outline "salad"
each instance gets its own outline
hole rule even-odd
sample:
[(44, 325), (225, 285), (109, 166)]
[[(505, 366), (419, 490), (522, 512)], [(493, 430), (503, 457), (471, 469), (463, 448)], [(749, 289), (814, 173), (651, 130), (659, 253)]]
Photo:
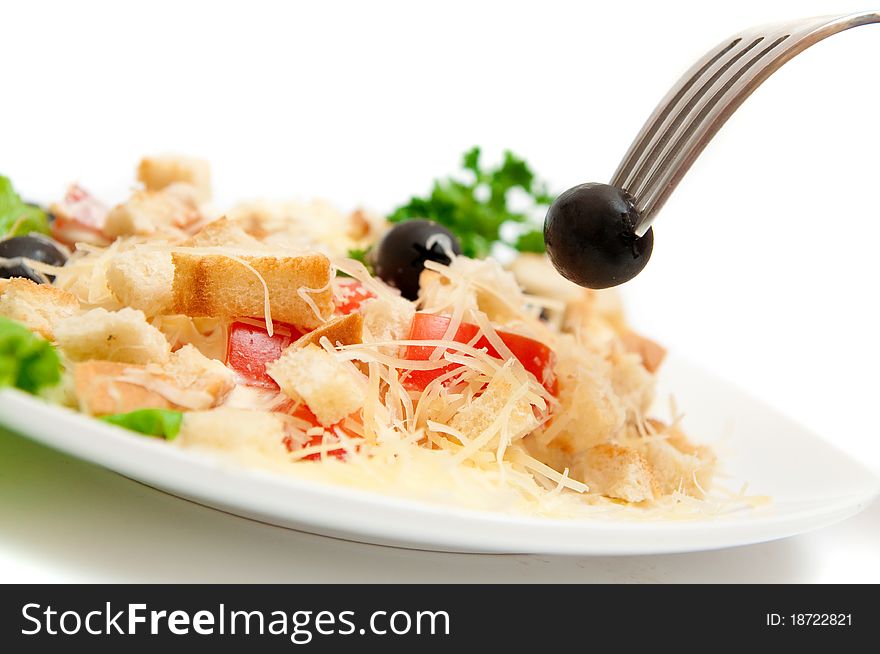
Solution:
[[(676, 419), (665, 422), (651, 416), (656, 374), (666, 351), (628, 326), (615, 292), (585, 290), (558, 276), (544, 255), (540, 218), (553, 198), (521, 159), (507, 152), (499, 166), (486, 169), (476, 148), (465, 155), (463, 176), (436, 181), (428, 194), (412, 198), (384, 217), (361, 209), (344, 213), (323, 202), (246, 202), (221, 211), (211, 203), (210, 172), (206, 161), (178, 156), (146, 157), (137, 168), (138, 188), (112, 207), (76, 184), (46, 209), (22, 201), (6, 177), (0, 180), (0, 382), (127, 431), (131, 438), (156, 437), (171, 446), (236, 460), (240, 464), (417, 499), (533, 515), (574, 516), (605, 507), (695, 506), (706, 498), (716, 463), (711, 448), (691, 442)], [(510, 207), (515, 193), (528, 201), (519, 210)]]

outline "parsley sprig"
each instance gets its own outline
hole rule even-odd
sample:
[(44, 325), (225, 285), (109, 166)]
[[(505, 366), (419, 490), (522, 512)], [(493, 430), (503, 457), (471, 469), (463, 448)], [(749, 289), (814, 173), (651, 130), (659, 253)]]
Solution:
[[(475, 146), (463, 155), (462, 166), (469, 179), (465, 181), (452, 177), (436, 180), (429, 195), (421, 197), (415, 196), (388, 215), (388, 220), (394, 223), (412, 219), (427, 218), (446, 226), (459, 237), (463, 254), (472, 257), (487, 257), (495, 243), (500, 243), (524, 252), (544, 252), (543, 230), (534, 215), (544, 213), (540, 208), (549, 206), (553, 199), (544, 183), (538, 180), (526, 162), (509, 151), (505, 151), (501, 162), (496, 168), (484, 168), (481, 164), (481, 149)], [(520, 188), (530, 199), (533, 206), (523, 211), (513, 211), (509, 205), (509, 191)], [(501, 229), (508, 224), (515, 224), (517, 229)]]

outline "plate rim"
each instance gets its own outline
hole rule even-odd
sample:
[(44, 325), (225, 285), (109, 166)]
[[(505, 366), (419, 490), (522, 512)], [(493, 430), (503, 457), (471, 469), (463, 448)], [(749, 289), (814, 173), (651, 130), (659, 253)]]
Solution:
[[(124, 430), (15, 389), (0, 389), (0, 406), (15, 408), (0, 423), (19, 435), (170, 494), (241, 516), (283, 527), (355, 541), (437, 551), (603, 555), (621, 555), (680, 552), (722, 548), (782, 538), (837, 522), (864, 509), (880, 495), (880, 476), (829, 441), (735, 385), (676, 356), (677, 363), (711, 376), (715, 381), (775, 413), (833, 449), (866, 476), (867, 483), (861, 492), (847, 493), (825, 503), (821, 508), (792, 509), (780, 516), (770, 509), (743, 522), (723, 515), (706, 519), (637, 521), (606, 519), (569, 519), (519, 515), (416, 500), (244, 466), (202, 453), (173, 448), (158, 440), (127, 434)], [(203, 479), (193, 487), (193, 480), (176, 476), (163, 469), (145, 470), (131, 454), (139, 452), (168, 459), (176, 465), (195, 466), (201, 476), (230, 476), (252, 488), (280, 488), (289, 493), (320, 497), (338, 505), (347, 503), (392, 514), (412, 513), (422, 519), (461, 525), (445, 534), (435, 527), (422, 535), (403, 520), (396, 535), (388, 536), (388, 530), (370, 526), (359, 520), (357, 525), (344, 524), (343, 513), (329, 512), (323, 516), (303, 510), (293, 519), (255, 510), (247, 496), (224, 493), (221, 501), (216, 498), (216, 488), (206, 488)], [(31, 431), (15, 415), (27, 415), (28, 410), (42, 411), (72, 427), (78, 426), (101, 434), (101, 443), (114, 442), (118, 446), (103, 454), (96, 446), (96, 439), (61, 438)], [(655, 539), (648, 547), (630, 543), (617, 547), (564, 540), (548, 547), (546, 540), (554, 534), (606, 537), (623, 532), (626, 536), (637, 534)], [(529, 540), (534, 545), (501, 547), (494, 536), (490, 545), (467, 529), (480, 525), (499, 531), (520, 531), (520, 545)], [(674, 544), (683, 537), (701, 536), (692, 545)], [(539, 538), (524, 538), (532, 529), (543, 533)]]

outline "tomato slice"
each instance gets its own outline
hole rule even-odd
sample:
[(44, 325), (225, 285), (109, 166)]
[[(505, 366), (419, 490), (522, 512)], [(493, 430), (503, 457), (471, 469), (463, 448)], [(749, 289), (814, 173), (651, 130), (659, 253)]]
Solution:
[(347, 315), (358, 310), (363, 302), (368, 299), (376, 297), (374, 293), (365, 288), (359, 281), (353, 278), (338, 278), (336, 282), (338, 293), (335, 310), (338, 315)]
[[(340, 448), (328, 450), (326, 456), (342, 460), (346, 459), (347, 451), (341, 447)], [(323, 436), (314, 436), (308, 441), (304, 447), (320, 446), (323, 442)], [(316, 452), (302, 457), (303, 460), (316, 461), (320, 461), (322, 457), (320, 452)]]
[[(270, 337), (263, 326), (237, 321), (230, 325), (228, 337), (226, 363), (243, 377), (249, 385), (270, 389), (278, 389), (278, 385), (268, 375), (265, 370), (266, 364), (279, 358), (284, 349), (305, 333), (291, 325), (276, 322), (274, 335)], [(362, 302), (376, 296), (358, 281), (352, 278), (344, 278), (337, 281), (340, 293), (335, 310), (338, 315), (346, 315), (358, 310)]]
[(269, 336), (265, 327), (242, 322), (233, 322), (229, 327), (226, 362), (230, 367), (242, 376), (248, 385), (271, 389), (279, 389), (275, 381), (266, 373), (266, 364), (279, 358), (283, 349), (303, 335), (298, 329), (290, 325), (276, 322), (274, 334)]
[[(554, 373), (555, 357), (551, 349), (539, 341), (517, 334), (499, 331), (498, 335), (514, 356), (522, 363), (523, 367), (540, 381), (549, 392), (555, 394), (557, 390), (557, 381)], [(451, 317), (439, 315), (415, 313), (410, 331), (409, 340), (435, 340), (442, 339), (451, 321)], [(455, 368), (458, 364), (450, 364), (442, 368), (431, 370), (418, 370), (410, 371), (404, 383), (406, 387), (416, 390), (423, 390), (434, 379)], [(461, 323), (452, 341), (463, 343), (469, 343), (479, 331), (479, 326), (469, 323)], [(428, 360), (436, 348), (432, 346), (408, 346), (403, 357), (410, 360)], [(501, 358), (496, 350), (483, 335), (476, 342), (474, 346), (478, 349), (484, 348), (491, 357)]]
[[(237, 321), (229, 326), (227, 349), (227, 364), (241, 376), (247, 385), (274, 390), (279, 390), (278, 384), (266, 373), (266, 365), (280, 357), (283, 350), (304, 334), (292, 325), (276, 322), (274, 335), (269, 336), (264, 326)], [(314, 427), (321, 427), (320, 422), (306, 404), (290, 400), (281, 404), (275, 411), (292, 415), (303, 420)], [(289, 435), (283, 439), (284, 446), (291, 452), (302, 447), (316, 446), (322, 444), (323, 436), (319, 435), (311, 438), (301, 447)], [(344, 460), (347, 454), (344, 447), (328, 450), (327, 455)], [(321, 460), (321, 453), (304, 456), (303, 460)], [(340, 426), (347, 435), (358, 439), (358, 435)]]
[[(290, 412), (291, 407), (287, 405), (286, 410), (278, 409), (282, 412), (288, 413), (309, 423), (314, 426), (321, 426), (317, 418), (305, 404), (299, 404), (294, 411)], [(311, 437), (303, 446), (297, 446), (293, 439), (289, 436), (285, 437), (283, 441), (286, 448), (289, 452), (293, 452), (299, 449), (321, 445), (324, 437), (323, 435), (318, 435)], [(342, 447), (328, 450), (325, 456), (332, 457), (341, 460), (345, 460), (348, 452)], [(317, 452), (301, 458), (302, 460), (317, 461), (321, 460), (321, 453)], [(347, 435), (353, 438), (359, 437), (342, 427), (340, 427)]]

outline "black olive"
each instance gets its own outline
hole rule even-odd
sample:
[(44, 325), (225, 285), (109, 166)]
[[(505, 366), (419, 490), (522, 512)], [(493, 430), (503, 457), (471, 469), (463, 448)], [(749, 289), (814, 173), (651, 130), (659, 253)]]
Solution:
[(418, 299), (419, 277), (428, 259), (448, 266), (451, 261), (448, 253), (461, 254), (461, 248), (457, 238), (450, 230), (432, 221), (426, 220), (409, 220), (397, 224), (384, 235), (373, 251), (371, 259), (376, 275), (388, 284), (399, 289), (404, 297), (411, 300)]
[(634, 231), (639, 218), (633, 199), (626, 191), (604, 184), (588, 183), (571, 188), (559, 196), (548, 210), (544, 225), (544, 238), (549, 257), (560, 274), (577, 284), (588, 288), (599, 289), (618, 285), (635, 277), (644, 267), (651, 256), (653, 245), (653, 232), (650, 228), (644, 236), (638, 237)]
[(12, 260), (6, 263), (0, 263), (0, 278), (24, 277), (41, 284), (45, 280), (41, 275), (33, 270), (18, 258), (24, 257), (56, 266), (65, 265), (67, 258), (65, 254), (51, 239), (37, 235), (28, 235), (9, 238), (0, 242), (0, 258)]
[(20, 263), (18, 264), (0, 264), (0, 279), (24, 278), (32, 281), (38, 284), (46, 283), (46, 278), (29, 267)]

